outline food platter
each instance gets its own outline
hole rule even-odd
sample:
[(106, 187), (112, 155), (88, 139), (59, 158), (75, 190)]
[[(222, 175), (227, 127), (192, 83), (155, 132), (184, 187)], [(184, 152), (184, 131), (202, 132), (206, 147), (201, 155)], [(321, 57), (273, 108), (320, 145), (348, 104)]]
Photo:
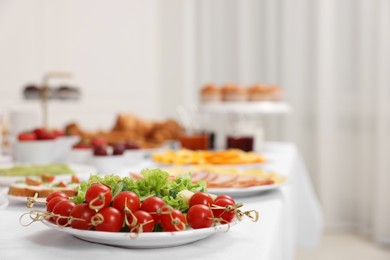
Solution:
[[(86, 179), (92, 174), (96, 173), (96, 168), (92, 166), (88, 165), (80, 164), (71, 164), (73, 163), (67, 165), (75, 172), (75, 174), (81, 179)], [(22, 180), (27, 176), (0, 176), (0, 186), (8, 186), (17, 181)], [(62, 180), (66, 180), (70, 178), (71, 174), (63, 174), (59, 175), (56, 175), (56, 179), (60, 181)], [(3, 169), (6, 168), (10, 168), (17, 164), (8, 164), (0, 167)]]
[[(135, 237), (132, 237), (128, 232), (107, 232), (83, 230), (74, 229), (69, 227), (63, 228), (44, 220), (43, 223), (50, 228), (72, 235), (82, 240), (102, 244), (128, 248), (160, 248), (178, 246), (194, 242), (205, 238), (219, 232), (225, 232), (229, 229), (229, 225), (226, 224), (208, 228), (196, 229), (191, 229), (183, 231), (173, 232), (152, 232), (139, 234)], [(231, 227), (239, 221), (235, 221), (230, 224)]]
[(208, 188), (208, 192), (217, 195), (225, 194), (234, 197), (241, 197), (250, 196), (277, 189), (284, 185), (288, 178), (285, 176), (278, 174), (271, 170), (267, 170), (263, 168), (255, 167), (242, 168), (236, 165), (232, 167), (228, 166), (224, 167), (220, 166), (209, 166), (205, 165), (203, 166), (181, 166), (162, 168), (165, 171), (174, 176), (191, 173), (192, 181), (196, 182), (201, 180), (206, 182)]
[(284, 183), (271, 184), (267, 185), (255, 186), (243, 188), (208, 188), (208, 192), (214, 194), (218, 195), (225, 194), (231, 196), (235, 198), (239, 197), (243, 197), (250, 196), (258, 194), (265, 192), (274, 190), (278, 189), (286, 184), (286, 182), (282, 182)]

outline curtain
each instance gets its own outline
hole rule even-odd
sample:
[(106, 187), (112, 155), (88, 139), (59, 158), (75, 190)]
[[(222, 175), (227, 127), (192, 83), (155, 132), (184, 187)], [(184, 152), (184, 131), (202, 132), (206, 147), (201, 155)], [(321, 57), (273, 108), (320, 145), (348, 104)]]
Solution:
[(181, 20), (180, 29), (184, 36), (180, 40), (182, 70), (186, 71), (181, 87), (187, 95), (185, 102), (196, 101), (197, 97), (193, 90), (208, 82), (218, 83), (235, 82), (247, 85), (257, 82), (276, 83), (283, 87), (287, 101), (293, 106), (293, 113), (285, 118), (265, 118), (267, 140), (295, 141), (302, 152), (324, 209), (326, 222), (329, 228), (354, 229), (380, 243), (390, 243), (390, 188), (390, 99), (390, 0), (289, 0), (201, 0), (178, 4), (182, 12), (192, 14)]

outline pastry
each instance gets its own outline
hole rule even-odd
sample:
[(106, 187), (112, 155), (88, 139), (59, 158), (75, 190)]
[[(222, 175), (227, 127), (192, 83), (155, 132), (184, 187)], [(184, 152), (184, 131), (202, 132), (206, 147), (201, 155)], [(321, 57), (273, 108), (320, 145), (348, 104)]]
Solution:
[(222, 92), (220, 88), (214, 84), (206, 84), (201, 90), (201, 101), (204, 102), (217, 102), (222, 100)]
[(247, 101), (248, 97), (248, 94), (246, 89), (236, 84), (225, 84), (222, 88), (222, 97), (223, 101)]
[(269, 85), (255, 84), (248, 89), (249, 100), (252, 101), (280, 101), (282, 98), (282, 91), (279, 86), (273, 85)]
[(66, 126), (65, 131), (68, 134), (77, 135), (86, 140), (91, 140), (94, 138), (101, 138), (105, 140), (110, 144), (119, 143), (124, 143), (129, 140), (133, 142), (138, 146), (142, 148), (154, 148), (162, 146), (166, 142), (172, 140), (177, 140), (182, 135), (184, 131), (183, 127), (174, 120), (170, 119), (158, 121), (154, 121), (144, 120), (131, 114), (119, 114), (113, 127), (111, 130), (96, 131), (94, 132), (82, 130), (76, 123), (72, 123)]

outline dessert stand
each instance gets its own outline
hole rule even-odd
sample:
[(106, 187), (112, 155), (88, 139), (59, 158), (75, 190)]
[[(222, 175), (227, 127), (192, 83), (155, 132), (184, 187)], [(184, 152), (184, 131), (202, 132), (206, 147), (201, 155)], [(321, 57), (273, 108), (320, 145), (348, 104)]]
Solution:
[[(49, 81), (53, 79), (68, 79), (72, 77), (72, 73), (66, 72), (57, 71), (55, 72), (49, 72), (44, 75), (41, 83), (39, 87), (30, 86), (31, 89), (32, 87), (35, 91), (29, 95), (28, 90), (29, 86), (25, 88), (25, 93), (24, 97), (28, 100), (39, 100), (41, 104), (42, 118), (42, 127), (47, 129), (48, 125), (48, 100), (75, 100), (79, 99), (80, 95), (78, 89), (70, 87), (61, 87), (57, 88), (49, 87)], [(65, 91), (73, 91), (72, 95), (61, 95), (61, 89)]]
[(224, 145), (227, 135), (231, 134), (235, 135), (236, 134), (251, 135), (255, 136), (255, 150), (261, 150), (262, 144), (264, 140), (265, 131), (264, 128), (264, 118), (267, 116), (289, 115), (292, 111), (290, 104), (284, 101), (248, 101), (232, 102), (222, 101), (220, 102), (200, 102), (199, 107), (199, 111), (210, 118), (211, 126), (217, 134), (218, 138), (218, 147), (225, 148)]

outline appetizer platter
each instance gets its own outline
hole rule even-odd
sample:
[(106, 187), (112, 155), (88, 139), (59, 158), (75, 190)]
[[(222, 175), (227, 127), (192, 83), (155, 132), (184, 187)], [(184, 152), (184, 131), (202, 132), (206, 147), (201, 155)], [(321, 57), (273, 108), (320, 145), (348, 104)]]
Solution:
[(44, 174), (39, 175), (41, 176), (27, 177), (23, 180), (20, 180), (10, 185), (6, 191), (6, 195), (8, 199), (12, 202), (26, 203), (30, 197), (34, 197), (34, 199), (41, 198), (45, 199), (53, 193), (58, 192), (62, 192), (69, 196), (73, 196), (77, 194), (77, 187), (80, 183), (79, 177), (75, 175), (68, 176), (68, 179), (61, 178), (61, 180), (57, 180), (55, 176)]
[(89, 181), (81, 182), (77, 189), (77, 195), (70, 197), (61, 192), (56, 192), (47, 197), (44, 201), (32, 199), (28, 206), (33, 208), (35, 204), (42, 203), (46, 206), (46, 211), (33, 209), (20, 217), (20, 224), (27, 226), (37, 221), (41, 221), (50, 228), (70, 234), (76, 237), (87, 241), (117, 246), (133, 248), (154, 248), (174, 246), (185, 244), (199, 240), (214, 234), (219, 231), (228, 231), (230, 227), (246, 218), (256, 222), (258, 218), (258, 212), (254, 210), (244, 210), (242, 203), (236, 203), (234, 199), (227, 195), (215, 195), (207, 192), (206, 182), (201, 181), (193, 183), (189, 175), (172, 176), (167, 172), (160, 169), (145, 170), (141, 172), (143, 177), (137, 180), (131, 178), (112, 175), (101, 176), (97, 175), (90, 176)]
[(54, 163), (41, 165), (33, 164), (29, 164), (11, 163), (0, 166), (0, 186), (8, 186), (14, 183), (14, 182), (23, 180), (27, 177), (35, 177), (40, 175), (43, 173), (47, 174), (51, 176), (55, 176), (59, 180), (63, 179), (68, 180), (72, 175), (76, 175), (80, 178), (84, 178), (92, 174), (96, 173), (96, 169), (92, 166), (81, 164), (76, 164)]

